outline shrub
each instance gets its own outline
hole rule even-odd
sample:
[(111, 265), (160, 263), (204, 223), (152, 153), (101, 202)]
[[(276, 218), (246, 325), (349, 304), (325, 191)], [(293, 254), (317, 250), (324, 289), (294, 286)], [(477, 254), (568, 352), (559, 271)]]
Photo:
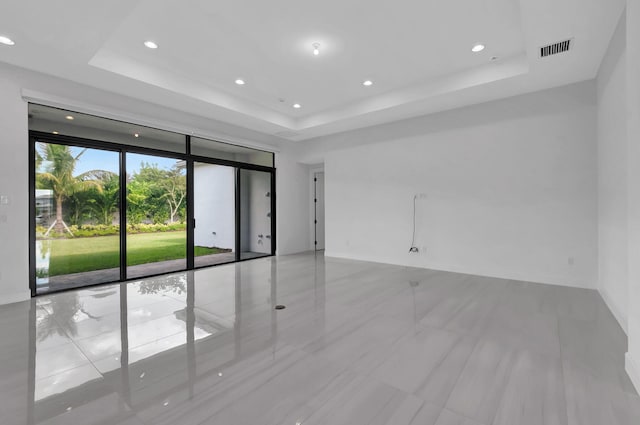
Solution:
[[(83, 225), (75, 225), (69, 226), (69, 230), (73, 233), (73, 237), (78, 238), (119, 235), (120, 225), (88, 224)], [(182, 231), (186, 230), (186, 223), (172, 223), (168, 224), (131, 224), (127, 225), (127, 230), (128, 234), (148, 233), (176, 231)], [(73, 238), (67, 231), (61, 234), (52, 230), (47, 237), (52, 238)], [(40, 239), (47, 229), (42, 226), (36, 226), (36, 233)]]

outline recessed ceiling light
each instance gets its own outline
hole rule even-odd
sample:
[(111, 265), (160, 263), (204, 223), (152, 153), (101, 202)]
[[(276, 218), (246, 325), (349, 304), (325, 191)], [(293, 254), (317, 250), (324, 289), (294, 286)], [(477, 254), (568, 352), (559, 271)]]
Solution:
[(313, 54), (316, 56), (318, 56), (320, 52), (320, 44), (316, 42), (312, 44), (313, 50)]
[(150, 41), (145, 41), (144, 44), (147, 48), (152, 49), (157, 49), (158, 47), (158, 46), (155, 42), (148, 40)]
[(68, 120), (74, 120), (74, 117), (70, 115), (66, 115), (68, 116), (64, 117)]
[(245, 85), (245, 81), (242, 79), (236, 79), (235, 82), (238, 85)]
[(140, 134), (136, 133), (135, 132), (134, 137), (138, 138), (140, 136), (138, 135)]
[(60, 133), (57, 131), (53, 131), (52, 134), (57, 135)]
[(483, 51), (485, 49), (485, 45), (481, 44), (477, 44), (472, 47), (472, 52), (477, 53)]
[(370, 80), (365, 80), (362, 84), (365, 86), (372, 86), (373, 84), (374, 83)]
[(295, 104), (293, 104), (293, 108), (296, 108), (297, 109), (301, 108), (301, 105), (297, 103)]
[(10, 46), (16, 45), (15, 44), (15, 42), (11, 39), (5, 36), (0, 36), (0, 43), (3, 44)]

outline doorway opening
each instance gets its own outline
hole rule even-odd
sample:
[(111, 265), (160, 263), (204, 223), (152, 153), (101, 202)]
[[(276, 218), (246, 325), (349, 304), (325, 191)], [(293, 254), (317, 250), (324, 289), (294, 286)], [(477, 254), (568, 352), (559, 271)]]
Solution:
[(325, 207), (324, 172), (318, 172), (314, 174), (314, 245), (316, 251), (325, 250)]

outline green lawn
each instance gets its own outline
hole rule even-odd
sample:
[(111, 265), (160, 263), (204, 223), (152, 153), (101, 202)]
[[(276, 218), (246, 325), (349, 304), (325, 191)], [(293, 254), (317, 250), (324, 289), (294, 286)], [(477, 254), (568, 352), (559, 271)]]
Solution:
[[(49, 270), (49, 276), (53, 276), (119, 267), (119, 236), (101, 236), (99, 237), (67, 239), (58, 239), (52, 240)], [(186, 232), (181, 231), (177, 232), (145, 233), (129, 235), (127, 239), (128, 247), (127, 262), (129, 266), (182, 258), (186, 258)], [(215, 248), (210, 248), (195, 246), (195, 255), (199, 256), (224, 252)]]

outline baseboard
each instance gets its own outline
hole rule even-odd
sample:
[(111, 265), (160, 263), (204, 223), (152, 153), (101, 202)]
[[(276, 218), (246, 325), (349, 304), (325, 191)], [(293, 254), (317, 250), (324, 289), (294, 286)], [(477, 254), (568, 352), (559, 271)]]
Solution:
[(622, 314), (620, 310), (610, 297), (607, 292), (599, 288), (598, 291), (607, 306), (612, 313), (625, 333), (628, 334), (627, 327), (627, 320), (626, 316)]
[(444, 264), (420, 264), (409, 261), (399, 261), (395, 262), (386, 258), (382, 259), (341, 253), (333, 251), (325, 251), (325, 257), (331, 257), (336, 258), (370, 262), (408, 267), (413, 267), (448, 272), (503, 279), (545, 284), (585, 289), (595, 289), (595, 282), (580, 283), (571, 280), (564, 276), (560, 276), (541, 274), (525, 274), (509, 271), (482, 269), (475, 269)]
[(627, 373), (635, 387), (640, 394), (640, 368), (636, 362), (632, 358), (628, 351), (625, 356), (626, 361), (625, 362), (625, 368)]
[(0, 305), (10, 304), (30, 300), (31, 296), (30, 290), (17, 293), (0, 295)]

